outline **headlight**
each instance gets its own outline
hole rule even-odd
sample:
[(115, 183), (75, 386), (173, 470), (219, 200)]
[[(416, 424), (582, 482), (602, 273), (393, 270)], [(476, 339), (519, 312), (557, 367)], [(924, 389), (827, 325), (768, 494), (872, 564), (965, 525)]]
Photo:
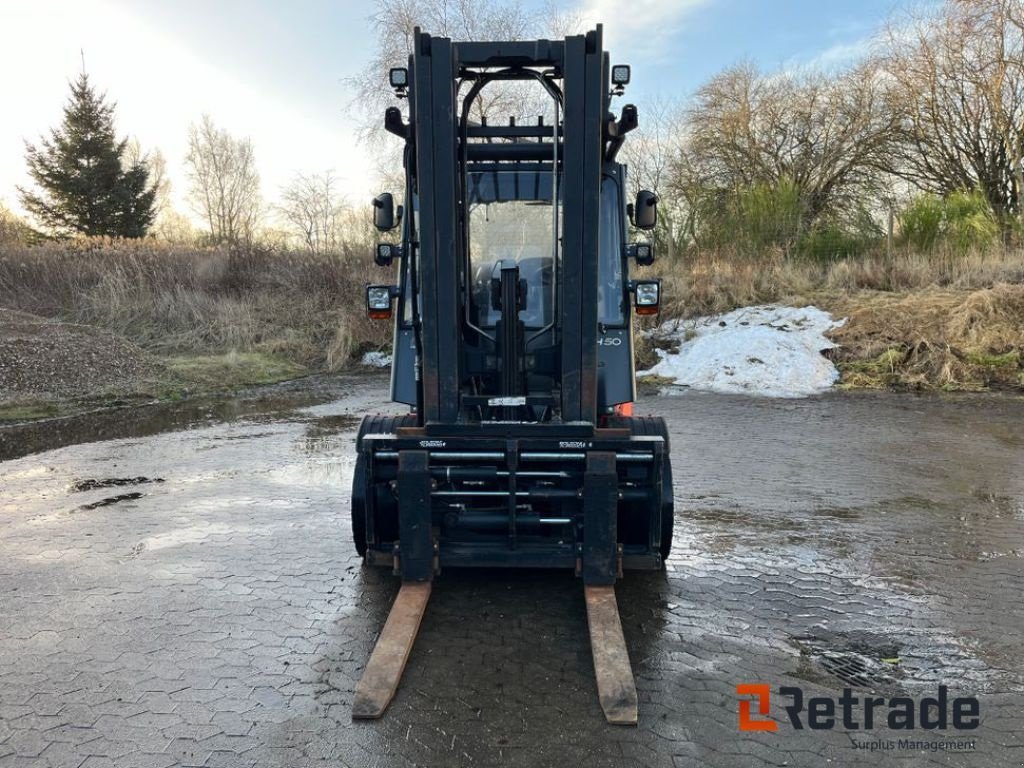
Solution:
[(392, 286), (378, 286), (368, 286), (366, 292), (366, 304), (368, 316), (372, 319), (386, 319), (391, 317), (392, 313), (392, 306), (393, 290)]
[(638, 315), (648, 315), (658, 313), (660, 302), (660, 281), (654, 280), (649, 281), (637, 281), (634, 285), (634, 294), (636, 311)]

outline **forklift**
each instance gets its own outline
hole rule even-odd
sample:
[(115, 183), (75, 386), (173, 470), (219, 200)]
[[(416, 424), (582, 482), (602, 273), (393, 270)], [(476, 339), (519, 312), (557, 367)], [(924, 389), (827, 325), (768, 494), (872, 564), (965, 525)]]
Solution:
[[(389, 71), (394, 95), (408, 102), (407, 118), (396, 105), (385, 111), (385, 130), (404, 140), (404, 204), (385, 192), (373, 200), (375, 226), (380, 232), (400, 231), (400, 241), (376, 245), (375, 264), (395, 269), (395, 283), (366, 287), (368, 316), (394, 323), (391, 400), (411, 406), (408, 414), (365, 416), (358, 433), (351, 505), (354, 545), (367, 565), (390, 567), (401, 580), (401, 588), (355, 692), (352, 719), (379, 718), (395, 694), (436, 577), (446, 568), (570, 568), (582, 579), (600, 703), (609, 723), (637, 724), (637, 695), (613, 588), (625, 569), (662, 569), (672, 544), (673, 497), (668, 434), (663, 419), (631, 416), (635, 392), (632, 315), (654, 315), (660, 308), (661, 281), (629, 279), (630, 263), (652, 264), (652, 244), (627, 242), (629, 226), (648, 231), (656, 225), (657, 196), (646, 190), (625, 204), (626, 168), (616, 160), (627, 134), (637, 127), (637, 109), (628, 103), (615, 116), (610, 105), (631, 80), (628, 65), (610, 66), (600, 28), (560, 40), (456, 42), (415, 29), (408, 66)], [(487, 88), (536, 88), (549, 118), (489, 122), (473, 108)]]

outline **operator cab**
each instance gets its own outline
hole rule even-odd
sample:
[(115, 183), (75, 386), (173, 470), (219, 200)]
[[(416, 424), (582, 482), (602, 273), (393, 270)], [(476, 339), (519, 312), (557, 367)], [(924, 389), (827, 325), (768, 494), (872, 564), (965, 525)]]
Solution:
[[(489, 408), (480, 397), (529, 396), (556, 403), (560, 378), (558, 302), (563, 279), (563, 172), (551, 173), (551, 164), (538, 164), (538, 169), (522, 169), (523, 163), (511, 163), (466, 173), (466, 268), (460, 292), (462, 351), (465, 390), (477, 398), (464, 408), (464, 417), (474, 422), (509, 417), (506, 408)], [(600, 406), (604, 412), (635, 399), (630, 294), (637, 287), (629, 282), (629, 258), (636, 250), (627, 244), (628, 210), (623, 194), (625, 167), (610, 161), (604, 167), (600, 189), (600, 218), (597, 266), (598, 373), (597, 380)], [(408, 259), (401, 259), (397, 276), (398, 320), (396, 324), (392, 376), (392, 399), (415, 406), (417, 402), (415, 366), (415, 304), (411, 289), (415, 273)], [(502, 271), (518, 273), (517, 317), (523, 328), (522, 391), (503, 392), (501, 380), (501, 343), (498, 334), (505, 311), (501, 299)], [(401, 254), (416, 254), (420, 196), (411, 194), (411, 216), (403, 218)], [(557, 416), (557, 409), (542, 403), (518, 410), (513, 417), (531, 421), (546, 421)]]

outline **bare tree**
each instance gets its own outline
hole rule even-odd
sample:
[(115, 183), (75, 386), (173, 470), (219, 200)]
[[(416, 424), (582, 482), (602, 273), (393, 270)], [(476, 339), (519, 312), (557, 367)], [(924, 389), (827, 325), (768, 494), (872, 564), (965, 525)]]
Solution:
[(155, 214), (154, 221), (169, 206), (171, 186), (168, 176), (166, 158), (157, 147), (145, 153), (138, 138), (134, 136), (128, 139), (122, 159), (122, 167), (126, 170), (143, 164), (148, 170), (149, 174), (148, 185), (155, 191), (153, 209)]
[[(377, 148), (384, 135), (383, 116), (385, 108), (394, 104), (387, 76), (390, 68), (406, 66), (411, 49), (414, 29), (418, 26), (434, 35), (451, 37), (456, 40), (516, 40), (547, 36), (563, 36), (577, 29), (581, 23), (579, 15), (560, 11), (550, 2), (538, 10), (527, 10), (519, 0), (376, 0), (374, 13), (368, 17), (376, 39), (375, 53), (359, 75), (347, 80), (354, 93), (350, 104), (360, 113), (362, 127), (359, 137)], [(511, 83), (491, 86), (483, 90), (473, 105), (474, 118), (502, 119), (510, 115), (523, 119), (543, 114), (549, 103), (538, 85), (533, 84)]]
[(690, 212), (687, 198), (682, 187), (683, 176), (680, 172), (680, 159), (684, 151), (683, 140), (683, 110), (680, 101), (668, 98), (655, 98), (644, 104), (639, 113), (639, 129), (631, 134), (623, 146), (621, 157), (628, 167), (631, 196), (641, 189), (649, 189), (660, 197), (658, 225), (653, 237), (660, 257), (674, 258), (683, 249), (687, 237)]
[(342, 216), (347, 206), (338, 192), (338, 181), (332, 170), (318, 174), (296, 174), (290, 183), (281, 190), (281, 200), (278, 211), (290, 234), (297, 236), (312, 253), (319, 255), (337, 253), (342, 233)]
[(380, 239), (380, 234), (373, 225), (372, 217), (363, 209), (348, 207), (343, 209), (339, 217), (338, 224), (341, 235), (339, 241), (339, 253), (343, 261), (354, 264), (366, 264), (367, 254), (372, 253), (375, 243)]
[(0, 199), (0, 245), (7, 245), (22, 244), (30, 241), (33, 235), (31, 227), (21, 218), (12, 211)]
[(187, 173), (190, 183), (190, 198), (195, 212), (203, 217), (215, 242), (234, 245), (251, 242), (262, 212), (262, 204), (252, 145), (248, 138), (239, 139), (216, 127), (209, 115), (204, 115), (200, 123), (190, 126), (189, 149), (186, 158)]
[(159, 214), (151, 230), (151, 234), (160, 240), (180, 245), (197, 245), (202, 243), (203, 235), (188, 217), (168, 205)]
[(835, 77), (816, 72), (763, 75), (747, 64), (733, 67), (714, 77), (699, 90), (688, 114), (688, 148), (691, 165), (704, 183), (726, 190), (761, 184), (793, 183), (798, 188), (807, 223), (826, 215), (841, 214), (849, 205), (880, 189), (887, 153), (897, 122), (884, 100), (875, 68), (867, 62)]
[(1015, 215), (1024, 217), (1020, 196), (1024, 190), (1024, 2), (1020, 0), (948, 0), (944, 5), (917, 10), (910, 18), (896, 20), (889, 28), (883, 59), (889, 98), (900, 119), (900, 151), (893, 156), (892, 170), (920, 188), (944, 194), (959, 190), (980, 189), (996, 214), (1006, 220)]

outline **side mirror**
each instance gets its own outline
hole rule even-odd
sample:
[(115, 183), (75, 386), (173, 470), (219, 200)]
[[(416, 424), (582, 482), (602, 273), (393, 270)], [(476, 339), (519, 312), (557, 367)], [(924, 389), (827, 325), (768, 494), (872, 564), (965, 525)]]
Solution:
[(369, 285), (366, 289), (366, 304), (367, 314), (370, 319), (388, 319), (392, 317), (393, 311), (393, 300), (398, 294), (398, 286), (388, 285)]
[(651, 266), (654, 262), (654, 249), (652, 244), (648, 243), (633, 243), (628, 248), (627, 255), (631, 258), (633, 258), (638, 266)]
[(660, 310), (660, 296), (661, 280), (645, 280), (641, 281), (635, 281), (630, 284), (633, 292), (636, 315), (656, 315)]
[(375, 197), (372, 202), (374, 211), (374, 225), (376, 229), (383, 232), (392, 230), (396, 225), (396, 221), (394, 199), (392, 194), (385, 192)]
[(652, 192), (646, 190), (642, 190), (637, 193), (633, 214), (634, 226), (643, 230), (649, 230), (655, 228), (657, 221), (657, 204), (659, 199), (657, 195)]

